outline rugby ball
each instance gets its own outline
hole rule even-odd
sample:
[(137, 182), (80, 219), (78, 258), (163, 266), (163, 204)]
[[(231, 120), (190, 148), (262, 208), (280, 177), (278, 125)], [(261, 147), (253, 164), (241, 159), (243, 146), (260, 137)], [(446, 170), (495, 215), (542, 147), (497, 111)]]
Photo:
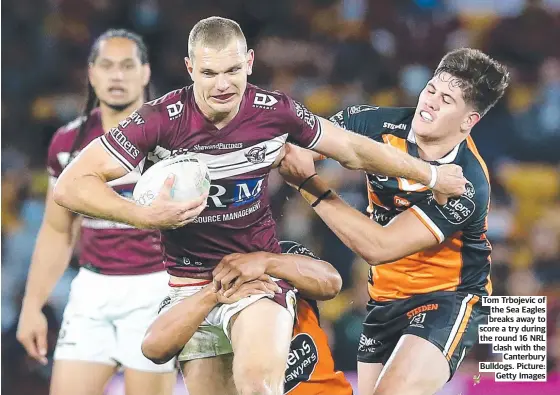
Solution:
[(138, 181), (133, 192), (133, 198), (136, 203), (143, 205), (150, 205), (158, 195), (167, 177), (171, 174), (175, 174), (175, 179), (173, 187), (171, 191), (171, 198), (176, 201), (185, 201), (194, 199), (209, 191), (210, 185), (210, 175), (207, 166), (202, 162), (193, 156), (188, 154), (182, 154), (159, 161), (144, 172)]

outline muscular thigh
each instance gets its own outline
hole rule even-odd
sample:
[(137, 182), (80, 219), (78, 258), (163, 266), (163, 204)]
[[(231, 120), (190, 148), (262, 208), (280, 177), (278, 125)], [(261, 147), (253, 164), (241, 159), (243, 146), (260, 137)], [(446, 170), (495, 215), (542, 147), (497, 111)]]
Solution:
[(358, 362), (357, 366), (358, 380), (358, 386), (359, 394), (373, 394), (375, 386), (383, 368), (383, 364), (379, 363), (370, 363)]
[(231, 340), (234, 353), (234, 375), (237, 369), (244, 372), (258, 371), (268, 375), (279, 376), (283, 378), (293, 330), (293, 317), (285, 307), (269, 299), (265, 298), (254, 303), (238, 313), (231, 325)]
[(237, 395), (233, 379), (232, 367), (233, 359), (233, 354), (227, 354), (208, 358), (204, 358), (181, 362), (180, 365), (185, 385), (189, 391), (189, 395)]
[(375, 387), (373, 394), (378, 395), (400, 394), (405, 395), (432, 395), (442, 388), (449, 378), (449, 366), (447, 361), (440, 349), (430, 342), (417, 336), (409, 334), (402, 336), (381, 373)]

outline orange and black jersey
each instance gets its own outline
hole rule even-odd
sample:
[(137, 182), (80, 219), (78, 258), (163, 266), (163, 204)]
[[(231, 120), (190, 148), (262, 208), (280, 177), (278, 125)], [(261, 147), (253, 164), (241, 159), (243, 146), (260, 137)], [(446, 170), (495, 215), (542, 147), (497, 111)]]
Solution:
[[(372, 174), (366, 174), (369, 199), (368, 212), (373, 220), (382, 225), (387, 225), (397, 214), (410, 209), (433, 234), (440, 244), (432, 248), (408, 256), (391, 263), (372, 267), (370, 274), (369, 293), (373, 300), (388, 301), (436, 291), (462, 291), (480, 295), (491, 294), (491, 284), (489, 276), (491, 247), (486, 237), (490, 190), (488, 171), (470, 136), (442, 158), (430, 163), (437, 165), (453, 163), (462, 167), (465, 176), (469, 182), (466, 193), (457, 199), (450, 199), (444, 206), (436, 204), (431, 191), (423, 185), (409, 180)], [(339, 126), (382, 143), (388, 144), (415, 157), (419, 156), (414, 133), (411, 129), (415, 108), (388, 108), (359, 105), (349, 107), (332, 116), (330, 120)]]
[[(319, 322), (319, 313), (315, 301), (305, 299), (300, 297), (297, 303), (297, 312), (285, 375), (284, 393), (290, 395), (352, 395), (352, 386), (346, 379), (343, 373), (335, 370), (332, 355), (328, 343), (327, 335), (321, 328)], [(299, 243), (283, 240), (280, 244), (283, 253), (304, 255), (319, 259), (308, 249)]]

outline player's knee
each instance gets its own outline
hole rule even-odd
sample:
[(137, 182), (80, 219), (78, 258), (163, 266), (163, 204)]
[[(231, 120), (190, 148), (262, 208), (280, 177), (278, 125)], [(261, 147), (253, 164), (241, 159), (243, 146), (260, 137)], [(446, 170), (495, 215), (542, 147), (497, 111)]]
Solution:
[(283, 395), (283, 374), (277, 374), (268, 369), (244, 369), (242, 368), (234, 370), (234, 381), (239, 395)]

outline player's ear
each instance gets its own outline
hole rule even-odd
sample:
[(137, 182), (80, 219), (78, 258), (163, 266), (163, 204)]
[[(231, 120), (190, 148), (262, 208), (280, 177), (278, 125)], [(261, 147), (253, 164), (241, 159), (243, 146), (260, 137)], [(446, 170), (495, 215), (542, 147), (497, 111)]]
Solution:
[(192, 80), (193, 68), (193, 64), (192, 60), (189, 57), (185, 57), (184, 59), (185, 65), (189, 74), (191, 77)]
[(250, 75), (252, 74), (252, 69), (254, 61), (254, 51), (251, 49), (249, 49), (247, 53), (247, 74)]
[(479, 113), (475, 111), (470, 111), (466, 116), (463, 121), (461, 125), (461, 130), (465, 132), (469, 131), (480, 121), (481, 117), (480, 113)]

